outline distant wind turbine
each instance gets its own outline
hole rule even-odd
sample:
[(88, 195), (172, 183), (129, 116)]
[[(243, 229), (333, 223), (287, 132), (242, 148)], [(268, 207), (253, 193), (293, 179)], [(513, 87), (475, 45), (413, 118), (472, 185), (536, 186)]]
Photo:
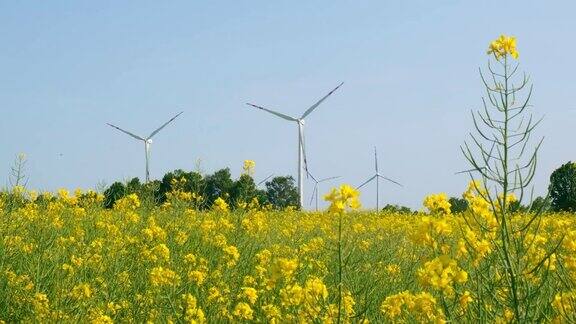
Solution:
[(308, 172), (308, 175), (311, 177), (315, 184), (311, 195), (310, 204), (311, 205), (315, 198), (315, 206), (317, 212), (318, 210), (319, 192), (318, 188), (319, 184), (328, 181), (340, 178), (340, 176), (337, 176), (329, 177), (317, 180), (313, 175)]
[(382, 175), (379, 173), (378, 164), (377, 152), (376, 147), (374, 147), (375, 167), (375, 175), (374, 175), (359, 186), (358, 187), (357, 189), (359, 189), (373, 180), (376, 180), (376, 210), (379, 211), (379, 179), (381, 178), (385, 180), (393, 183), (401, 187), (403, 185), (387, 177)]
[(328, 97), (344, 84), (340, 82), (340, 84), (317, 102), (306, 110), (301, 116), (300, 118), (295, 118), (269, 109), (249, 103), (246, 104), (248, 105), (267, 112), (289, 121), (296, 122), (298, 125), (298, 177), (299, 199), (300, 207), (304, 208), (304, 174), (303, 170), (307, 170), (307, 164), (305, 148), (304, 130), (305, 118), (323, 102)]
[(150, 179), (149, 172), (150, 147), (152, 143), (152, 137), (183, 113), (184, 112), (180, 112), (173, 117), (157, 129), (152, 132), (148, 137), (144, 138), (122, 129), (112, 124), (108, 123), (107, 124), (112, 127), (136, 139), (144, 142), (145, 150), (146, 168), (145, 173), (146, 183), (148, 183)]

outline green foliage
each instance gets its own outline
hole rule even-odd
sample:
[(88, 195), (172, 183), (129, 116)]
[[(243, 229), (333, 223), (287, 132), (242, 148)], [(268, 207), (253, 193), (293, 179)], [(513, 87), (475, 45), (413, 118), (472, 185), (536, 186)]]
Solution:
[(104, 206), (107, 208), (112, 208), (117, 200), (127, 195), (134, 193), (138, 195), (142, 203), (143, 204), (152, 206), (157, 204), (157, 200), (156, 198), (160, 182), (156, 180), (143, 185), (137, 177), (136, 177), (124, 183), (114, 182), (104, 193)]
[(554, 211), (576, 211), (576, 163), (568, 162), (557, 169), (551, 174), (550, 178), (549, 193), (551, 200), (551, 206)]
[(528, 207), (523, 205), (522, 205), (520, 201), (512, 201), (514, 202), (510, 202), (508, 206), (509, 211), (513, 213), (524, 212), (528, 210)]
[(135, 193), (139, 195), (142, 204), (147, 205), (153, 206), (159, 204), (158, 194), (161, 183), (159, 180), (154, 180), (144, 184), (140, 184), (134, 187), (128, 187), (128, 194)]
[(134, 178), (124, 183), (115, 181), (104, 193), (104, 206), (111, 209), (117, 200), (129, 194), (136, 193), (140, 198), (142, 204), (152, 206), (164, 203), (167, 199), (167, 193), (177, 190), (202, 196), (205, 200), (197, 208), (205, 210), (210, 208), (218, 197), (225, 199), (233, 209), (240, 203), (250, 203), (255, 197), (260, 205), (270, 204), (277, 209), (283, 209), (289, 206), (298, 206), (298, 193), (292, 177), (276, 177), (267, 183), (267, 190), (258, 189), (252, 177), (247, 174), (243, 174), (236, 180), (232, 180), (229, 168), (224, 168), (204, 177), (198, 172), (188, 172), (179, 169), (165, 174), (161, 181), (156, 180), (145, 184), (141, 183), (138, 178)]
[(250, 202), (254, 198), (258, 199), (259, 203), (261, 204), (265, 203), (266, 192), (258, 189), (253, 179), (249, 174), (243, 174), (235, 181), (231, 190), (231, 195), (230, 199), (235, 207), (239, 203), (246, 202)]
[(54, 202), (57, 201), (57, 198), (50, 194), (46, 193), (40, 193), (34, 202), (36, 204), (43, 207), (47, 206), (50, 202)]
[(382, 212), (393, 213), (408, 214), (412, 214), (416, 213), (409, 208), (409, 207), (397, 205), (388, 204), (382, 208)]
[(270, 181), (266, 183), (267, 193), (267, 197), (270, 204), (276, 209), (283, 209), (289, 206), (293, 206), (299, 209), (299, 195), (298, 190), (295, 185), (295, 179), (291, 176), (281, 176), (279, 177), (275, 177)]
[[(157, 198), (160, 203), (166, 201), (166, 193), (170, 192), (173, 190), (178, 189), (182, 190), (186, 192), (195, 193), (199, 194), (203, 192), (205, 187), (205, 182), (201, 174), (197, 172), (186, 172), (180, 169), (174, 170), (176, 171), (166, 173), (163, 178), (159, 186), (158, 194)], [(174, 188), (173, 183), (175, 181), (180, 181), (178, 184), (179, 188)], [(185, 179), (184, 184), (179, 180)]]
[(23, 194), (23, 193), (16, 190), (11, 190), (13, 191), (8, 191), (0, 193), (0, 199), (5, 202), (5, 206), (4, 208), (9, 211), (15, 210), (20, 208), (23, 207), (27, 202), (28, 204), (28, 200)]
[(549, 198), (540, 196), (536, 198), (535, 198), (531, 204), (530, 209), (531, 211), (540, 212), (547, 212), (551, 210), (551, 202)]
[(450, 209), (452, 214), (456, 214), (464, 212), (468, 209), (468, 203), (465, 199), (456, 197), (450, 197), (449, 200), (450, 205), (451, 203)]
[(123, 183), (119, 182), (114, 182), (109, 188), (105, 190), (104, 195), (104, 206), (107, 208), (112, 208), (115, 202), (119, 199), (123, 197), (127, 194), (126, 186)]
[(229, 168), (225, 168), (217, 171), (213, 174), (206, 177), (205, 180), (205, 184), (204, 197), (206, 201), (206, 206), (212, 206), (215, 200), (220, 197), (229, 202), (230, 195), (234, 185)]

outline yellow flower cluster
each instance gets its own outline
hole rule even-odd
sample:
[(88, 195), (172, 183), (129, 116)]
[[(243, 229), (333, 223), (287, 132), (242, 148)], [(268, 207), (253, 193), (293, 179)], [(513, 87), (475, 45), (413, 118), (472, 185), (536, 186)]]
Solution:
[(243, 164), (243, 172), (248, 175), (252, 176), (254, 173), (254, 169), (256, 164), (255, 161), (251, 160), (245, 160)]
[(468, 273), (457, 266), (457, 262), (446, 255), (442, 255), (424, 264), (423, 268), (418, 269), (417, 274), (420, 283), (425, 287), (429, 287), (441, 291), (448, 296), (452, 297), (454, 294), (454, 284), (464, 284), (468, 279)]
[(184, 320), (189, 323), (199, 323), (197, 324), (205, 323), (206, 321), (205, 315), (202, 309), (198, 308), (197, 299), (192, 295), (188, 293), (182, 295), (184, 315)]
[(408, 291), (405, 291), (400, 293), (386, 297), (381, 306), (381, 311), (389, 321), (396, 322), (408, 322), (431, 323), (447, 323), (443, 312), (437, 305), (437, 301), (430, 293), (424, 292), (413, 294)]
[(416, 243), (431, 247), (435, 251), (443, 246), (448, 239), (453, 230), (452, 226), (453, 216), (447, 216), (438, 218), (431, 216), (422, 216), (416, 230), (412, 233), (411, 237)]
[(423, 204), (429, 211), (429, 212), (433, 214), (437, 214), (450, 215), (451, 213), (451, 205), (446, 194), (444, 193), (440, 193), (438, 194), (432, 194), (425, 197)]
[(576, 291), (572, 291), (574, 292), (557, 293), (554, 298), (551, 304), (553, 308), (557, 315), (554, 321), (560, 323), (569, 322), (573, 322), (576, 318)]
[(497, 218), (495, 217), (493, 208), (488, 198), (488, 193), (483, 184), (480, 181), (474, 180), (470, 182), (466, 190), (462, 196), (468, 203), (469, 208), (476, 217), (483, 221), (482, 225), (486, 227), (492, 231), (495, 231), (498, 224)]
[(114, 203), (114, 209), (118, 210), (127, 211), (132, 211), (137, 209), (140, 205), (141, 204), (139, 198), (136, 194), (130, 194), (118, 200)]
[(229, 206), (227, 202), (223, 199), (220, 197), (219, 197), (214, 201), (212, 209), (215, 211), (221, 212), (225, 213), (229, 211)]
[(493, 54), (497, 60), (508, 55), (518, 60), (519, 54), (516, 48), (516, 38), (511, 36), (501, 35), (500, 37), (490, 43), (489, 48), (487, 52), (489, 54)]
[(340, 186), (340, 188), (333, 188), (330, 193), (324, 196), (324, 200), (331, 202), (328, 210), (332, 213), (343, 213), (347, 208), (354, 209), (358, 209), (361, 205), (359, 199), (359, 192), (354, 188), (345, 184)]
[(90, 285), (86, 283), (82, 283), (73, 287), (72, 291), (70, 292), (70, 296), (75, 299), (77, 300), (88, 299), (92, 297), (93, 293), (93, 291)]
[(233, 315), (239, 319), (244, 320), (252, 320), (253, 318), (253, 311), (249, 304), (248, 304), (244, 302), (239, 302), (235, 307), (233, 313)]
[(151, 270), (150, 275), (150, 283), (154, 286), (162, 287), (163, 286), (175, 286), (179, 284), (180, 278), (173, 270), (161, 267), (156, 267)]

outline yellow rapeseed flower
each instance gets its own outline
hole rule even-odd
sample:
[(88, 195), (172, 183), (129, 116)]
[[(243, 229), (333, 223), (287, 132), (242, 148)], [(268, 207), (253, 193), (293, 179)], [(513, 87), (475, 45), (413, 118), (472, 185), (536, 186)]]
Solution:
[(229, 210), (229, 206), (227, 202), (226, 204), (226, 201), (220, 197), (218, 197), (214, 202), (212, 208), (213, 210), (221, 212), (228, 212)]
[(440, 214), (447, 215), (451, 214), (451, 205), (448, 200), (448, 196), (444, 193), (437, 194), (432, 194), (425, 197), (423, 204), (429, 211), (430, 213), (435, 214)]
[(242, 292), (241, 296), (247, 298), (252, 305), (255, 304), (258, 297), (258, 295), (257, 290), (251, 287), (242, 287)]
[(93, 291), (90, 285), (86, 283), (84, 283), (74, 286), (70, 294), (72, 298), (79, 300), (84, 299), (88, 299), (92, 297), (93, 293)]
[(253, 318), (253, 311), (248, 303), (240, 302), (235, 307), (233, 313), (233, 315), (241, 319), (250, 320), (254, 319)]
[(245, 174), (252, 176), (254, 173), (254, 169), (256, 164), (255, 161), (251, 160), (245, 160), (243, 164), (243, 170)]
[(360, 208), (359, 193), (356, 189), (347, 184), (343, 184), (338, 188), (333, 188), (329, 193), (324, 196), (324, 200), (329, 201), (331, 204), (328, 210), (332, 213), (342, 213), (348, 208), (352, 209), (356, 209)]
[(178, 284), (180, 280), (180, 278), (175, 272), (170, 269), (165, 268), (161, 267), (156, 267), (151, 270), (149, 275), (150, 281), (153, 286), (174, 286)]
[(494, 55), (497, 60), (508, 55), (518, 60), (519, 54), (516, 48), (516, 38), (511, 36), (501, 35), (500, 37), (490, 43), (487, 53)]

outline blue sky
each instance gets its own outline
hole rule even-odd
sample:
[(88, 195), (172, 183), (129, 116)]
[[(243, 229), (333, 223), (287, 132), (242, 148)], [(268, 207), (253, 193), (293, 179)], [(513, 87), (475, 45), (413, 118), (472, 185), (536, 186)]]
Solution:
[[(28, 154), (29, 187), (48, 190), (64, 187), (92, 188), (98, 183), (144, 175), (144, 146), (105, 125), (109, 121), (138, 134), (147, 134), (178, 111), (185, 112), (176, 122), (156, 136), (152, 149), (151, 174), (154, 179), (175, 168), (194, 169), (199, 159), (205, 173), (229, 166), (235, 176), (239, 173), (244, 159), (256, 160), (256, 180), (271, 174), (296, 174), (297, 126), (243, 105), (250, 101), (297, 116), (342, 80), (346, 84), (307, 118), (307, 146), (310, 169), (319, 177), (341, 175), (343, 182), (357, 185), (373, 173), (372, 146), (378, 146), (382, 172), (406, 185), (402, 189), (383, 183), (380, 200), (419, 208), (425, 194), (437, 192), (459, 195), (465, 189), (467, 178), (453, 173), (468, 167), (458, 148), (472, 129), (470, 109), (480, 107), (483, 91), (477, 69), (489, 60), (485, 52), (489, 41), (503, 33), (517, 36), (521, 68), (532, 76), (535, 90), (532, 102), (536, 116), (546, 116), (536, 134), (545, 136), (535, 183), (537, 193), (545, 192), (551, 171), (574, 157), (576, 106), (573, 102), (576, 70), (573, 59), (576, 4), (567, 1), (291, 1), (122, 1), (1, 1), (0, 10), (0, 180), (6, 184), (14, 156), (20, 152)], [(373, 186), (362, 191), (362, 201), (367, 208), (375, 203)]]

